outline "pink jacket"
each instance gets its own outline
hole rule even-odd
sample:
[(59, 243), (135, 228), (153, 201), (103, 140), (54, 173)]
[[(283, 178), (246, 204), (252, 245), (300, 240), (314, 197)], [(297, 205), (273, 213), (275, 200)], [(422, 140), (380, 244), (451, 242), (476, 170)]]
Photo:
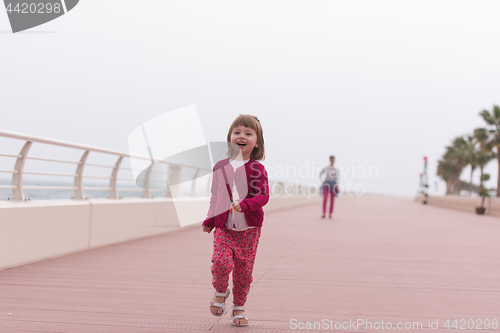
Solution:
[(203, 223), (203, 225), (214, 227), (222, 228), (226, 222), (231, 206), (228, 189), (224, 177), (222, 170), (224, 170), (229, 184), (232, 185), (234, 180), (240, 198), (238, 201), (245, 216), (247, 222), (249, 226), (260, 227), (262, 226), (264, 214), (262, 207), (266, 205), (269, 200), (269, 187), (267, 173), (264, 166), (259, 162), (252, 158), (235, 172), (228, 158), (216, 163), (213, 169), (213, 175), (211, 189), (210, 207), (206, 218)]

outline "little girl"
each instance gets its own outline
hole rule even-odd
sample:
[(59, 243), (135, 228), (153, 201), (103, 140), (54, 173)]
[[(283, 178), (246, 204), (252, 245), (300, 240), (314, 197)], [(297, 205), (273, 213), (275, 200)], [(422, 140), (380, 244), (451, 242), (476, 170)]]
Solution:
[(248, 326), (248, 319), (245, 314), (244, 307), (252, 280), (252, 273), (264, 215), (262, 207), (267, 204), (269, 197), (269, 189), (267, 173), (263, 165), (257, 161), (264, 159), (264, 145), (263, 130), (257, 117), (241, 114), (232, 122), (226, 139), (229, 144), (228, 158), (217, 162), (214, 167), (211, 191), (210, 206), (207, 217), (203, 223), (203, 231), (210, 233), (214, 227), (214, 245), (212, 259), (212, 283), (215, 289), (215, 297), (210, 303), (211, 313), (216, 316), (222, 316), (225, 309), (225, 301), (230, 293), (228, 286), (229, 275), (233, 270), (233, 306), (231, 312), (234, 326)]
[(334, 205), (334, 198), (337, 194), (337, 188), (338, 178), (337, 169), (333, 166), (335, 161), (335, 157), (330, 155), (330, 166), (323, 168), (320, 174), (320, 180), (321, 180), (323, 173), (327, 173), (325, 179), (322, 184), (323, 184), (322, 188), (323, 194), (323, 211), (322, 218), (325, 218), (326, 207), (327, 203), (328, 194), (330, 194), (330, 203), (329, 218), (332, 218), (332, 216)]

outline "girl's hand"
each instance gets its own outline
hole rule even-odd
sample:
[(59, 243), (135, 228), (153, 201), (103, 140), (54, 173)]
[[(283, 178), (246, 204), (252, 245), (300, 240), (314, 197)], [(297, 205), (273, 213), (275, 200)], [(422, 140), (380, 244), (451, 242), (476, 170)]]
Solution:
[(241, 206), (240, 206), (239, 202), (236, 201), (232, 203), (232, 208), (237, 212), (242, 212)]
[(211, 233), (210, 232), (212, 231), (213, 227), (208, 227), (210, 226), (203, 225), (203, 232)]

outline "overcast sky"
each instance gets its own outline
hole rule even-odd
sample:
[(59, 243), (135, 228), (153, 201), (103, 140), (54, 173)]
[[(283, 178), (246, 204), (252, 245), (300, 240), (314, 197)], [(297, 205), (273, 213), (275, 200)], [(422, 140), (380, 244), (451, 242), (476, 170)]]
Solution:
[[(433, 193), (437, 162), (452, 139), (484, 124), (478, 113), (500, 103), (500, 3), (496, 1), (244, 1), (99, 1), (81, 0), (75, 9), (58, 19), (23, 33), (12, 34), (6, 12), (0, 9), (0, 89), (1, 113), (0, 128), (117, 150), (128, 151), (128, 134), (143, 122), (169, 111), (192, 104), (196, 105), (207, 141), (224, 141), (231, 122), (240, 113), (257, 115), (263, 124), (266, 146), (266, 159), (263, 163), (272, 170), (288, 166), (317, 168), (328, 163), (328, 155), (335, 154), (337, 166), (348, 172), (376, 166), (378, 173), (365, 178), (344, 175), (341, 182), (363, 185), (369, 193), (411, 196), (417, 192), (424, 154), (429, 157), (429, 176)], [(17, 152), (20, 145), (0, 138), (0, 152)], [(487, 186), (496, 186), (497, 162), (492, 162), (485, 170), (493, 176)], [(12, 159), (0, 157), (0, 169), (12, 168)], [(41, 146), (34, 149), (38, 156), (55, 153)], [(318, 182), (316, 174), (299, 180), (303, 183)], [(444, 193), (445, 187), (441, 181), (438, 192)]]

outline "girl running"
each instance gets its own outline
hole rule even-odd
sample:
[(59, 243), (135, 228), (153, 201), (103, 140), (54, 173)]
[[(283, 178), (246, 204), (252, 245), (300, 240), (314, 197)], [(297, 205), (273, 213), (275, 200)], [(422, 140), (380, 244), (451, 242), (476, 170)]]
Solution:
[(229, 148), (228, 154), (229, 158), (217, 162), (214, 167), (211, 191), (210, 206), (207, 217), (203, 223), (203, 231), (210, 233), (215, 227), (214, 234), (212, 264), (211, 268), (212, 276), (212, 283), (215, 290), (214, 298), (210, 303), (210, 312), (216, 316), (222, 316), (225, 310), (225, 301), (230, 293), (228, 286), (229, 274), (233, 271), (233, 306), (231, 312), (232, 321), (234, 326), (248, 326), (248, 321), (244, 307), (249, 291), (252, 280), (252, 273), (264, 215), (262, 207), (267, 204), (269, 197), (269, 187), (266, 169), (258, 160), (264, 160), (264, 141), (262, 127), (257, 117), (241, 114), (232, 122), (227, 135), (227, 140)]

